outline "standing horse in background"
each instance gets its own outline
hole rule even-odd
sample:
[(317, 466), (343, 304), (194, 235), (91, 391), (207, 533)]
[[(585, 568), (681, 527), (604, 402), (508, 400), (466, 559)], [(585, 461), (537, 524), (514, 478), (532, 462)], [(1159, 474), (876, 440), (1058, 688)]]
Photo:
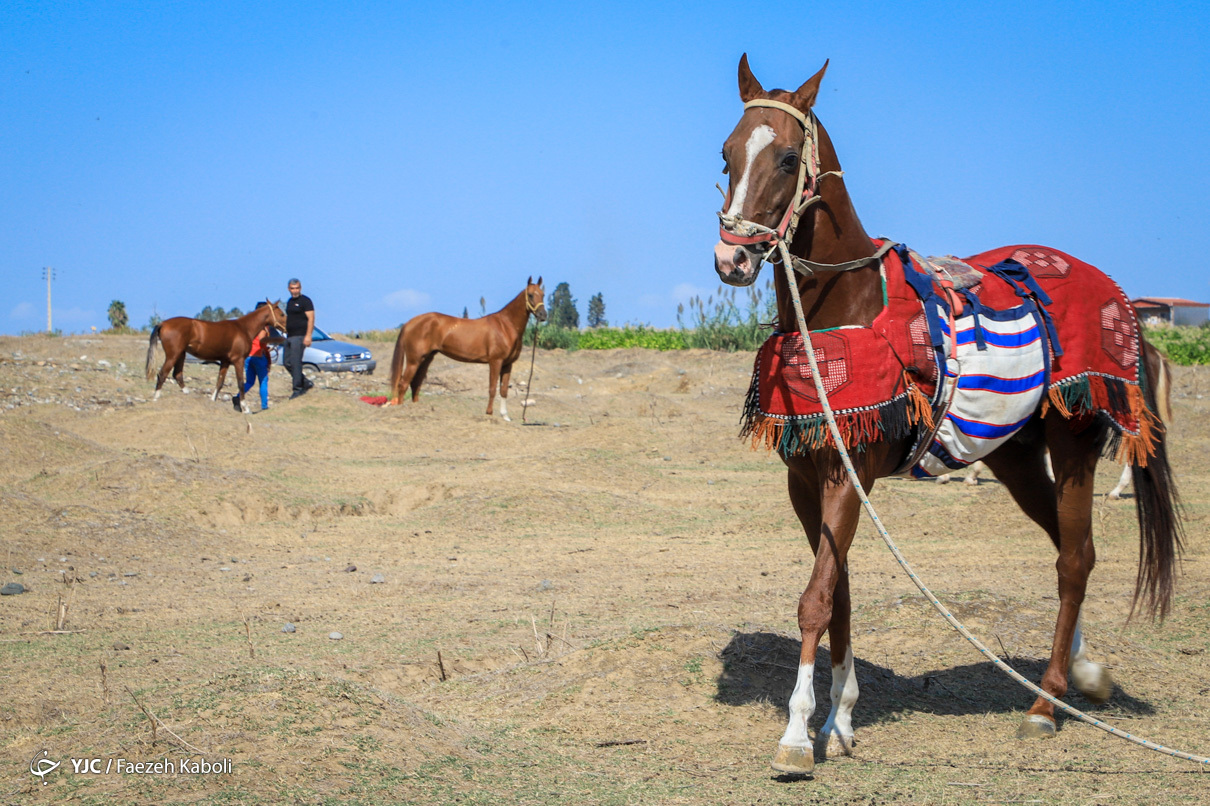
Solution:
[[(1162, 617), (1169, 606), (1181, 536), (1164, 427), (1156, 415), (1169, 393), (1163, 359), (1142, 337), (1129, 303), (1115, 284), (1095, 268), (1046, 246), (1008, 246), (963, 260), (921, 257), (898, 244), (869, 238), (850, 200), (833, 144), (812, 110), (827, 65), (795, 91), (763, 90), (743, 56), (739, 64), (739, 93), (745, 109), (722, 151), (728, 179), (714, 269), (728, 285), (750, 286), (766, 259), (780, 264), (775, 281), (779, 329), (760, 351), (745, 408), (744, 434), (780, 453), (788, 468), (788, 495), (816, 556), (810, 580), (797, 605), (802, 650), (787, 726), (772, 764), (788, 773), (809, 773), (817, 755), (851, 754), (854, 736), (851, 718), (859, 694), (851, 641), (848, 553), (860, 515), (860, 498), (841, 462), (809, 369), (800, 327), (810, 329), (820, 377), (864, 490), (890, 475), (935, 476), (982, 459), (1057, 548), (1059, 608), (1051, 655), (1040, 686), (1057, 699), (1067, 693), (1069, 669), (1076, 687), (1094, 702), (1108, 699), (1113, 685), (1104, 667), (1088, 659), (1079, 616), (1095, 555), (1092, 537), (1093, 480), (1099, 455), (1106, 449), (1131, 466), (1141, 535), (1134, 603)], [(808, 729), (816, 707), (813, 684), (816, 653), (824, 631), (830, 635), (831, 711), (813, 740)], [(1022, 739), (1055, 735), (1054, 705), (1039, 696), (1017, 732)], [(790, 260), (805, 322), (799, 322), (783, 262)], [(1047, 479), (1046, 450), (1053, 459), (1054, 480)], [(979, 548), (966, 542), (953, 551), (977, 553)]]
[(417, 315), (402, 326), (394, 351), (390, 379), (391, 397), (387, 405), (399, 405), (410, 386), (413, 401), (417, 400), (419, 391), (434, 356), (439, 353), (461, 362), (489, 364), (489, 397), (486, 414), (492, 416), (498, 378), (503, 420), (511, 421), (507, 413), (507, 397), (512, 366), (521, 353), (524, 332), (531, 312), (540, 323), (547, 318), (541, 276), (536, 283), (529, 277), (525, 290), (498, 312), (476, 319), (465, 319), (434, 312)]
[[(186, 391), (183, 370), (187, 352), (204, 361), (216, 361), (220, 364), (216, 388), (212, 394), (212, 400), (216, 400), (223, 385), (228, 367), (235, 366), (238, 383), (237, 390), (242, 390), (244, 383), (244, 362), (250, 352), (253, 339), (258, 331), (267, 325), (285, 332), (285, 313), (280, 309), (280, 301), (261, 306), (237, 319), (212, 322), (185, 317), (173, 317), (154, 327), (150, 335), (145, 370), (148, 380), (152, 377), (154, 355), (157, 341), (164, 347), (165, 360), (157, 375), (154, 399), (158, 400), (170, 367), (174, 378), (182, 390)], [(240, 391), (232, 397), (236, 411), (243, 411)]]

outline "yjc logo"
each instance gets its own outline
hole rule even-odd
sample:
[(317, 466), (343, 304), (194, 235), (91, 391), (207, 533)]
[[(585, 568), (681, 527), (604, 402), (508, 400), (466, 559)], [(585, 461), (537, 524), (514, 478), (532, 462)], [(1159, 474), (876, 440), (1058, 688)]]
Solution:
[(59, 767), (62, 762), (53, 761), (48, 758), (49, 752), (44, 749), (34, 756), (30, 763), (30, 772), (41, 779), (43, 785), (47, 784), (45, 776)]

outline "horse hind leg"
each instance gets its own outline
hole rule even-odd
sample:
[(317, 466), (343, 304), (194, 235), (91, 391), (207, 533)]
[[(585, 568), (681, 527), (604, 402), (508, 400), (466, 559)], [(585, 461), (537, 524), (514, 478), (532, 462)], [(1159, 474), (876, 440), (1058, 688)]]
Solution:
[(1074, 684), (1084, 697), (1094, 704), (1101, 704), (1108, 700), (1113, 690), (1113, 681), (1107, 670), (1101, 664), (1088, 660), (1086, 643), (1083, 636), (1081, 621), (1078, 616), (1071, 648), (1070, 674)]
[(1133, 466), (1128, 463), (1123, 467), (1123, 471), (1116, 485), (1106, 496), (1111, 500), (1119, 500), (1122, 494), (1132, 480)]
[[(1074, 653), (1084, 646), (1082, 634), (1077, 635), (1079, 614), (1085, 596), (1087, 580), (1095, 562), (1092, 534), (1092, 507), (1093, 481), (1104, 433), (1092, 427), (1078, 434), (1072, 432), (1067, 421), (1052, 410), (1044, 422), (1035, 419), (1016, 436), (988, 457), (986, 462), (1026, 514), (1044, 529), (1060, 553), (1057, 560), (1059, 607), (1049, 663), (1040, 683), (1043, 690), (1054, 698), (1062, 698), (1068, 690), (1068, 676)], [(1055, 735), (1054, 707), (1051, 701), (1039, 695), (1018, 729), (1017, 738), (1047, 738)], [(1110, 685), (1104, 672), (1087, 660), (1086, 655), (1078, 655), (1077, 687), (1087, 685), (1094, 694)], [(1047, 448), (1056, 481), (1050, 481), (1047, 472)]]
[(153, 400), (159, 400), (161, 395), (162, 388), (168, 376), (170, 367), (174, 364), (174, 358), (171, 356), (166, 356), (164, 363), (156, 375), (156, 385)]
[(184, 375), (185, 357), (185, 353), (181, 352), (176, 358), (173, 367), (173, 377), (184, 394), (188, 394), (188, 390), (186, 386)]
[(224, 384), (227, 371), (230, 365), (224, 362), (220, 366), (218, 374), (217, 383), (214, 391), (212, 394), (212, 401), (217, 401), (220, 390)]

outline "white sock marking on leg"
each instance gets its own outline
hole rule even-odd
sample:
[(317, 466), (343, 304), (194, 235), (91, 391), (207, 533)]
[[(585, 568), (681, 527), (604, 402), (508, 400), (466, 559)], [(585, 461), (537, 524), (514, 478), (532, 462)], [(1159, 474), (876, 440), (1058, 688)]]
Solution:
[(859, 689), (855, 671), (854, 657), (851, 646), (846, 650), (845, 659), (839, 664), (832, 667), (833, 678), (830, 692), (831, 708), (829, 715), (821, 731), (823, 736), (836, 736), (848, 750), (851, 746), (854, 733), (852, 726), (852, 712), (859, 695)]
[(816, 706), (813, 685), (813, 663), (799, 665), (796, 684), (789, 702), (789, 722), (780, 744), (793, 747), (811, 747), (808, 726)]

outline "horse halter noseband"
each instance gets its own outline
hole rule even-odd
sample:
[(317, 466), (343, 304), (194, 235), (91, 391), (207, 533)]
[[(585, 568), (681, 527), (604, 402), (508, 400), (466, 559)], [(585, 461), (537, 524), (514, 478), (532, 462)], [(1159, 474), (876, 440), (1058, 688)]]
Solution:
[(545, 308), (545, 303), (542, 299), (536, 306), (531, 304), (528, 293), (525, 294), (527, 312), (536, 315), (538, 310)]
[(730, 215), (726, 212), (731, 202), (730, 191), (724, 193), (724, 209), (718, 213), (720, 221), (720, 238), (725, 243), (736, 246), (752, 246), (758, 244), (768, 244), (769, 248), (760, 255), (761, 262), (772, 252), (779, 251), (782, 260), (787, 262), (799, 273), (808, 277), (820, 271), (841, 272), (876, 264), (895, 244), (889, 240), (874, 255), (838, 264), (826, 264), (791, 256), (789, 248), (803, 212), (813, 204), (823, 200), (817, 191), (819, 180), (827, 176), (842, 177), (843, 171), (820, 172), (818, 122), (812, 110), (804, 113), (792, 105), (769, 99), (754, 99), (744, 104), (744, 110), (763, 107), (781, 110), (792, 117), (802, 127), (804, 138), (799, 161), (799, 167), (795, 192), (778, 226), (771, 228), (743, 218), (741, 214)]
[(284, 323), (280, 327), (277, 322), (277, 318), (275, 312), (275, 305), (266, 298), (266, 306), (269, 312), (270, 325), (274, 328), (279, 330), (283, 333), (285, 333), (285, 328)]

